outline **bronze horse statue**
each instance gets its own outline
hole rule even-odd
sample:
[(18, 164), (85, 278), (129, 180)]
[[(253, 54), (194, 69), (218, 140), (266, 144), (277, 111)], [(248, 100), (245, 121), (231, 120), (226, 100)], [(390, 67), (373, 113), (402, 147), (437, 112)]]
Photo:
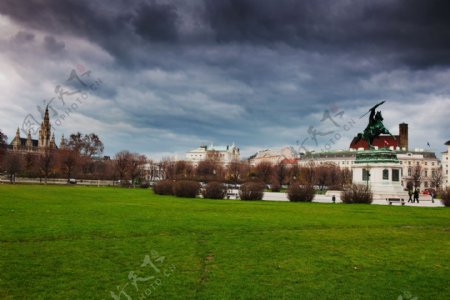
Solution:
[(381, 134), (388, 134), (395, 139), (395, 138), (385, 127), (383, 123), (383, 118), (380, 111), (375, 113), (376, 108), (384, 103), (386, 101), (383, 101), (373, 107), (365, 114), (361, 118), (365, 116), (366, 114), (370, 112), (369, 123), (365, 129), (363, 133), (358, 133), (356, 142), (362, 139), (366, 140), (370, 149), (374, 149), (373, 140)]

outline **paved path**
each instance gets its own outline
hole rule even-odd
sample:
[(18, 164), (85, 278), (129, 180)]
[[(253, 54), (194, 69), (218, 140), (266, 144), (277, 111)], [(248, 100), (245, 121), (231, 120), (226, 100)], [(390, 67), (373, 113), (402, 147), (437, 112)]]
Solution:
[[(422, 195), (419, 199), (420, 203), (409, 203), (405, 200), (405, 206), (429, 207), (443, 207), (440, 200), (436, 200), (432, 204), (430, 196), (426, 195)], [(266, 192), (264, 194), (263, 200), (272, 201), (288, 201), (287, 195), (286, 193)], [(312, 202), (323, 203), (332, 203), (331, 196), (321, 195), (317, 194)], [(373, 204), (384, 205), (388, 205), (385, 199), (374, 199)], [(336, 195), (336, 203), (341, 203), (339, 195)], [(392, 205), (400, 205), (398, 202)]]

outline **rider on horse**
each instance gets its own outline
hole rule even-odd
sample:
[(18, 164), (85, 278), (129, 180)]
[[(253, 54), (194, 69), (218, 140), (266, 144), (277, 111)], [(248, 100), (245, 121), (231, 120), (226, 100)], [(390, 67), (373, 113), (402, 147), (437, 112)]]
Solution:
[(388, 134), (395, 139), (395, 138), (385, 127), (383, 123), (383, 118), (380, 111), (375, 113), (377, 107), (383, 104), (386, 101), (383, 101), (373, 107), (369, 110), (370, 114), (369, 119), (369, 123), (363, 133), (358, 133), (358, 140), (362, 139), (362, 138), (366, 140), (370, 149), (374, 149), (373, 145), (373, 140), (381, 134)]

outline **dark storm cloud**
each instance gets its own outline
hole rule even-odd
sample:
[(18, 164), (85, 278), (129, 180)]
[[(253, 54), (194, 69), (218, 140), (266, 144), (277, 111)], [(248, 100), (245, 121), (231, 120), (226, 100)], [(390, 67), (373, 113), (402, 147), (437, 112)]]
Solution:
[(44, 39), (43, 44), (46, 50), (47, 50), (50, 52), (54, 53), (62, 51), (65, 47), (65, 43), (62, 41), (58, 41), (52, 36), (45, 36)]
[[(149, 46), (140, 44), (141, 39), (152, 42), (163, 42), (169, 49), (174, 41), (194, 41), (201, 44), (218, 43), (235, 43), (256, 44), (272, 47), (281, 43), (297, 48), (324, 53), (347, 52), (357, 56), (386, 54), (390, 56), (388, 64), (395, 62), (408, 64), (412, 67), (423, 67), (450, 63), (450, 21), (450, 2), (441, 0), (430, 1), (412, 0), (382, 1), (307, 1), (285, 0), (272, 1), (250, 0), (214, 0), (194, 1), (199, 9), (189, 10), (175, 1), (116, 1), (108, 2), (108, 8), (97, 7), (98, 2), (83, 1), (33, 0), (23, 1), (5, 0), (0, 3), (0, 12), (32, 27), (44, 29), (56, 33), (67, 33), (89, 38), (119, 59), (124, 59), (126, 63), (132, 63), (132, 59), (141, 59), (141, 55), (135, 55), (139, 50), (129, 50), (136, 47), (144, 49)], [(193, 31), (183, 31), (181, 19), (197, 24)], [(212, 35), (203, 32), (199, 34), (194, 30), (208, 28), (212, 31)]]
[(450, 62), (449, 52), (450, 48), (450, 3), (446, 1), (423, 1), (419, 0), (385, 1), (300, 1), (291, 0), (271, 1), (246, 0), (206, 0), (206, 18), (214, 31), (218, 42), (257, 43), (263, 45), (272, 45), (278, 43), (285, 43), (293, 47), (326, 53), (341, 52), (348, 52), (358, 55), (391, 54), (394, 58), (417, 67)]
[[(17, 64), (23, 63), (23, 70), (30, 70), (29, 78), (48, 79), (47, 87), (56, 85), (53, 78), (69, 65), (80, 62), (100, 76), (104, 84), (81, 110), (84, 116), (108, 125), (120, 121), (129, 125), (126, 130), (145, 129), (174, 133), (174, 139), (191, 136), (196, 140), (231, 142), (235, 137), (240, 145), (278, 145), (293, 143), (306, 134), (306, 127), (320, 125), (322, 111), (336, 107), (345, 110), (345, 117), (364, 110), (382, 97), (394, 105), (406, 100), (409, 106), (423, 104), (425, 95), (438, 95), (438, 101), (447, 101), (450, 57), (450, 10), (447, 1), (396, 0), (345, 0), (341, 1), (255, 0), (165, 0), (136, 1), (114, 0), (108, 2), (81, 0), (2, 0), (0, 4), (0, 14), (7, 16), (17, 25), (8, 37), (8, 43), (0, 45)], [(48, 51), (34, 52), (33, 43), (43, 46)], [(33, 65), (40, 76), (32, 76)], [(64, 53), (60, 55), (49, 55), (49, 51)]]
[(149, 3), (144, 3), (139, 6), (133, 19), (132, 20), (136, 33), (144, 39), (148, 39), (151, 41), (172, 41), (176, 40), (177, 34), (177, 15), (175, 6), (166, 4), (158, 4), (153, 1)]

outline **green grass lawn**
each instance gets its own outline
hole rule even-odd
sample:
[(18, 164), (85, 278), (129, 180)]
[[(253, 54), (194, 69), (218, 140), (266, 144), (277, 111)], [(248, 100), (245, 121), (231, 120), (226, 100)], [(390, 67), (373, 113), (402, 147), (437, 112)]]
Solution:
[[(255, 202), (224, 200), (182, 199), (169, 196), (156, 196), (150, 190), (134, 189), (17, 185), (0, 185), (0, 299), (113, 299), (111, 292), (118, 294), (121, 288), (130, 298), (121, 293), (120, 299), (384, 299), (412, 298), (425, 299), (450, 299), (450, 209), (391, 206), (272, 202), (263, 201)], [(153, 264), (143, 261), (147, 254)], [(135, 287), (129, 277), (137, 279)]]

